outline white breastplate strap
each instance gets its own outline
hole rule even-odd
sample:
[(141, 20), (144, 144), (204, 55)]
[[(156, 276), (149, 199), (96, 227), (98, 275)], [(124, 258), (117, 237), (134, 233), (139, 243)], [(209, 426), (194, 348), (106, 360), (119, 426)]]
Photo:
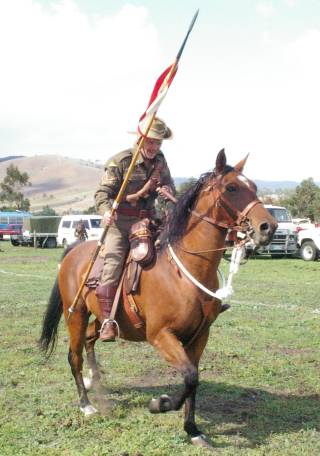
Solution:
[(218, 268), (218, 272), (222, 281), (222, 287), (215, 292), (211, 291), (198, 281), (185, 267), (179, 259), (173, 250), (171, 245), (168, 243), (168, 249), (173, 259), (178, 267), (191, 282), (200, 289), (210, 296), (221, 300), (225, 299), (229, 297), (233, 294), (232, 281), (233, 276), (238, 270), (239, 266), (243, 253), (242, 249), (236, 248), (233, 249), (229, 272), (228, 282), (225, 286), (223, 273)]

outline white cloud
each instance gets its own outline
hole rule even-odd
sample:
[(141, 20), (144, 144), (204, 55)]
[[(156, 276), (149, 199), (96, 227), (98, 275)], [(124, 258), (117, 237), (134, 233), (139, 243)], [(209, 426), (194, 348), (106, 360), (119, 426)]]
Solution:
[[(20, 153), (58, 152), (74, 156), (84, 155), (89, 146), (89, 153), (102, 153), (103, 145), (114, 141), (111, 132), (133, 127), (147, 100), (148, 92), (141, 82), (148, 82), (151, 91), (152, 77), (158, 69), (154, 64), (159, 62), (161, 55), (156, 29), (151, 23), (146, 8), (126, 5), (111, 17), (87, 17), (72, 0), (64, 0), (46, 8), (31, 0), (10, 0), (10, 2), (0, 2), (0, 48), (1, 62), (0, 85), (0, 129), (13, 128), (20, 138), (15, 147), (21, 149)], [(14, 151), (1, 149), (0, 153), (6, 154)]]
[(269, 2), (261, 2), (256, 5), (256, 10), (258, 14), (268, 17), (274, 14), (275, 10), (274, 6)]
[(287, 6), (291, 8), (295, 6), (296, 6), (297, 1), (295, 0), (284, 0), (284, 2)]
[[(118, 9), (113, 15), (87, 16), (73, 0), (56, 1), (45, 7), (33, 0), (0, 1), (0, 155), (19, 154), (31, 155), (52, 153), (75, 157), (105, 160), (110, 155), (130, 145), (134, 139), (125, 132), (135, 128), (139, 117), (145, 108), (156, 78), (171, 61), (181, 42), (172, 41), (172, 54), (164, 57), (157, 30), (153, 24), (146, 8), (127, 5)], [(227, 45), (214, 27), (203, 29), (200, 16), (183, 57), (179, 71), (159, 114), (174, 129), (175, 138), (163, 145), (173, 176), (198, 175), (214, 166), (215, 154), (225, 146), (230, 165), (236, 163), (249, 151), (250, 155), (246, 168), (247, 176), (257, 178), (298, 180), (311, 176), (320, 182), (320, 139), (318, 129), (318, 108), (320, 104), (319, 82), (320, 78), (320, 30), (305, 30), (288, 45), (281, 41), (276, 29), (265, 33), (260, 41), (252, 34), (229, 35)], [(260, 2), (260, 14), (272, 14), (271, 2)], [(183, 25), (179, 26), (181, 40), (184, 33)], [(172, 20), (180, 21), (175, 15)], [(247, 44), (242, 45), (244, 36)]]

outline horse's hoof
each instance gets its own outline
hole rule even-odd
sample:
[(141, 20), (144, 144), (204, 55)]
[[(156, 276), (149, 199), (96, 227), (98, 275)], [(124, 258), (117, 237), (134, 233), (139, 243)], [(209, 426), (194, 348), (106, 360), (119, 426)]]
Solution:
[(97, 409), (96, 409), (90, 404), (84, 407), (80, 407), (81, 412), (83, 412), (85, 416), (89, 416), (93, 414), (97, 413)]
[(160, 400), (158, 399), (152, 398), (149, 404), (149, 411), (152, 413), (160, 413), (160, 409), (159, 404)]
[(167, 395), (162, 395), (157, 399), (153, 398), (150, 402), (149, 407), (149, 411), (152, 413), (161, 413), (166, 412), (172, 410), (170, 397)]
[(213, 447), (209, 442), (204, 434), (200, 434), (200, 435), (191, 438), (192, 445), (204, 447), (209, 449), (213, 449)]

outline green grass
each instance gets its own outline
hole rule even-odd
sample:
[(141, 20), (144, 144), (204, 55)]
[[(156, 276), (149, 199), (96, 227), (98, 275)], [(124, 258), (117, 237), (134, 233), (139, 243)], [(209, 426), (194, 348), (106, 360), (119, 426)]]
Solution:
[[(149, 345), (119, 341), (115, 344), (96, 344), (97, 350), (103, 372), (103, 391), (90, 392), (90, 397), (100, 413), (87, 419), (79, 411), (77, 391), (67, 362), (68, 337), (62, 320), (59, 330), (59, 340), (56, 351), (49, 361), (45, 361), (37, 349), (36, 341), (39, 336), (43, 313), (57, 270), (61, 249), (49, 250), (13, 247), (7, 242), (0, 242), (0, 271), (0, 455), (98, 456), (201, 455), (209, 454), (207, 450), (191, 446), (183, 430), (183, 411), (151, 416), (147, 408), (150, 399), (163, 393), (177, 390), (181, 382), (180, 376), (162, 361)], [(201, 384), (198, 391), (197, 422), (214, 444), (214, 455), (320, 455), (319, 377), (320, 369), (319, 330), (320, 309), (319, 262), (307, 263), (297, 259), (251, 259), (241, 267), (234, 281), (235, 292), (231, 301), (232, 309), (221, 316), (212, 327), (210, 338), (200, 365)]]

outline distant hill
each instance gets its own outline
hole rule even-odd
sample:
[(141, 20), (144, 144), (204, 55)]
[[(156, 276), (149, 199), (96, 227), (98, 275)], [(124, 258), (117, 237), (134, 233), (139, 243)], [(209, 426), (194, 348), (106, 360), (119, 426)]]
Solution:
[[(27, 172), (33, 186), (24, 188), (24, 195), (29, 198), (31, 202), (31, 211), (38, 211), (48, 204), (51, 207), (58, 213), (83, 211), (94, 204), (93, 196), (103, 172), (102, 166), (83, 160), (78, 160), (52, 155), (48, 156), (42, 155), (41, 156), (23, 157), (10, 160), (10, 164), (17, 166), (21, 172)], [(0, 182), (5, 176), (8, 165), (8, 161), (2, 161), (0, 164)]]
[(290, 181), (270, 181), (258, 180), (254, 180), (259, 190), (268, 190), (273, 191), (281, 189), (283, 190), (286, 189), (294, 190), (299, 184), (298, 182)]
[[(268, 190), (273, 191), (281, 189), (284, 190), (291, 189), (295, 189), (300, 183), (301, 182), (289, 181), (273, 181), (257, 180), (253, 179), (257, 186), (259, 190)], [(174, 179), (177, 186), (188, 180), (190, 178), (184, 177), (175, 177)], [(320, 186), (320, 183), (316, 183), (316, 185)]]
[[(28, 172), (32, 186), (24, 189), (25, 195), (31, 200), (31, 211), (40, 211), (44, 206), (48, 205), (54, 209), (59, 214), (70, 212), (80, 212), (94, 205), (94, 193), (103, 173), (103, 166), (97, 163), (83, 160), (67, 158), (53, 155), (42, 155), (33, 157), (15, 156), (11, 156), (0, 158), (0, 183), (6, 175), (6, 170), (9, 165), (8, 162), (18, 167), (21, 172)], [(299, 183), (291, 181), (269, 181), (255, 180), (259, 190), (267, 190), (274, 191), (278, 189), (294, 189)], [(177, 188), (182, 183), (189, 179), (188, 177), (174, 177)]]
[(0, 163), (6, 161), (12, 160), (14, 159), (24, 157), (22, 156), (8, 156), (4, 157), (0, 157)]

